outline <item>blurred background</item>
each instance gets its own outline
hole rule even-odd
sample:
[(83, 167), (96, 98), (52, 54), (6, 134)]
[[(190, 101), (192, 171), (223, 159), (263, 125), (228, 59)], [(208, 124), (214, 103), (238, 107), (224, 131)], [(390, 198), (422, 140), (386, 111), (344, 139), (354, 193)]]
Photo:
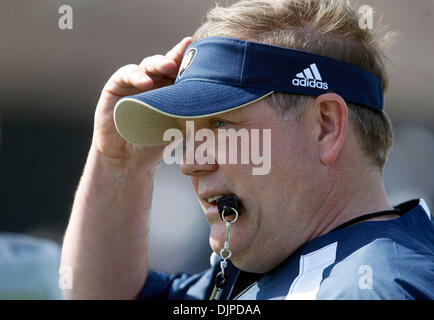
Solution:
[[(0, 152), (0, 232), (14, 232), (48, 240), (60, 246), (68, 220), (75, 190), (79, 181), (91, 141), (93, 114), (100, 92), (109, 76), (121, 66), (131, 63), (138, 63), (147, 56), (166, 52), (184, 36), (191, 35), (204, 19), (207, 10), (214, 6), (215, 0), (92, 0), (61, 1), (53, 0), (1, 0), (0, 5), (0, 116), (2, 136)], [(397, 43), (391, 48), (390, 88), (386, 98), (386, 110), (394, 124), (395, 144), (384, 173), (386, 190), (394, 204), (413, 198), (423, 197), (432, 209), (434, 205), (434, 110), (431, 100), (434, 87), (434, 43), (432, 35), (434, 28), (434, 0), (372, 0), (359, 3), (374, 6), (374, 28), (378, 24), (380, 14), (384, 14), (383, 23), (400, 33)], [(163, 164), (157, 171), (151, 220), (151, 250), (152, 266), (171, 273), (179, 271), (198, 272), (208, 267), (211, 250), (208, 243), (208, 227), (195, 197), (188, 178), (181, 175), (177, 167)], [(73, 8), (73, 30), (61, 30), (58, 25), (60, 6), (67, 4)]]

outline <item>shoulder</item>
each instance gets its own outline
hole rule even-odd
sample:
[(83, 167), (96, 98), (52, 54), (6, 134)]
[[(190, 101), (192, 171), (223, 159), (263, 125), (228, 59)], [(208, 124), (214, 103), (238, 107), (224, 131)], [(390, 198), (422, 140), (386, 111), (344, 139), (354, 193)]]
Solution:
[(322, 299), (434, 299), (433, 281), (434, 277), (434, 230), (430, 212), (423, 200), (416, 199), (396, 206), (404, 213), (400, 218), (384, 222), (367, 222), (342, 230), (342, 236), (339, 241), (335, 262), (324, 270), (323, 278), (317, 298)]
[(211, 282), (211, 268), (201, 273), (193, 275), (186, 273), (177, 273), (172, 275), (162, 272), (151, 270), (148, 276), (144, 286), (141, 291), (139, 299), (146, 300), (144, 299), (183, 300), (199, 300), (205, 298), (209, 290), (209, 286)]
[(434, 260), (433, 254), (425, 251), (415, 250), (415, 246), (397, 242), (389, 238), (378, 238), (366, 244), (327, 268), (317, 296), (318, 299), (434, 299), (434, 291), (431, 284), (434, 277)]

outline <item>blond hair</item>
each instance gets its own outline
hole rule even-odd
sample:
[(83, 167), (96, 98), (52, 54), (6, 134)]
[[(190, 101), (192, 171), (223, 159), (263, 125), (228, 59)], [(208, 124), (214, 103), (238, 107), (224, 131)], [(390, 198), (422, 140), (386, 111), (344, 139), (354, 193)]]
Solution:
[[(386, 59), (385, 50), (392, 42), (395, 33), (389, 32), (382, 36), (372, 30), (360, 28), (359, 23), (360, 17), (355, 9), (350, 6), (348, 1), (338, 0), (242, 0), (228, 7), (217, 6), (208, 12), (206, 22), (194, 33), (193, 41), (212, 36), (225, 36), (303, 50), (341, 60), (363, 68), (375, 74), (381, 80), (383, 91), (387, 91), (388, 81), (384, 63)], [(361, 149), (370, 161), (382, 170), (393, 142), (393, 136), (390, 121), (385, 113), (377, 111), (347, 102), (350, 120), (354, 125)], [(278, 114), (283, 117), (289, 115), (295, 120), (299, 120), (306, 106), (315, 99), (310, 96), (291, 94), (275, 92), (267, 98)]]

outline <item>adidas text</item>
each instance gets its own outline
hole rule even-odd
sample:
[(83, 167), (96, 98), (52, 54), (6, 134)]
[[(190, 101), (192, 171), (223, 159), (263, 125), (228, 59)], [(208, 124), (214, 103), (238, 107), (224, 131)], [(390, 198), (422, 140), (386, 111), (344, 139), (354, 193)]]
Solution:
[(328, 90), (328, 83), (321, 81), (316, 80), (314, 79), (310, 80), (306, 79), (299, 79), (295, 78), (292, 80), (292, 84), (295, 86), (309, 87), (313, 88), (317, 88), (325, 90)]

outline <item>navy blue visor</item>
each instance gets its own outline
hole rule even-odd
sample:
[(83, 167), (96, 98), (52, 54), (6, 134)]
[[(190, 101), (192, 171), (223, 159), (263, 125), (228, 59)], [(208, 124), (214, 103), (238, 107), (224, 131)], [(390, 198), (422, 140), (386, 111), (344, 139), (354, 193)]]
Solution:
[(334, 59), (300, 50), (223, 37), (209, 37), (193, 43), (186, 49), (175, 84), (120, 99), (115, 106), (114, 117), (116, 127), (121, 136), (133, 143), (143, 145), (157, 145), (165, 143), (162, 138), (165, 130), (178, 127), (176, 119), (206, 117), (226, 112), (245, 106), (261, 99), (275, 92), (280, 92), (316, 96), (329, 92), (339, 94), (345, 101), (350, 102), (379, 111), (383, 109), (383, 93), (380, 79), (372, 73), (362, 68)]

